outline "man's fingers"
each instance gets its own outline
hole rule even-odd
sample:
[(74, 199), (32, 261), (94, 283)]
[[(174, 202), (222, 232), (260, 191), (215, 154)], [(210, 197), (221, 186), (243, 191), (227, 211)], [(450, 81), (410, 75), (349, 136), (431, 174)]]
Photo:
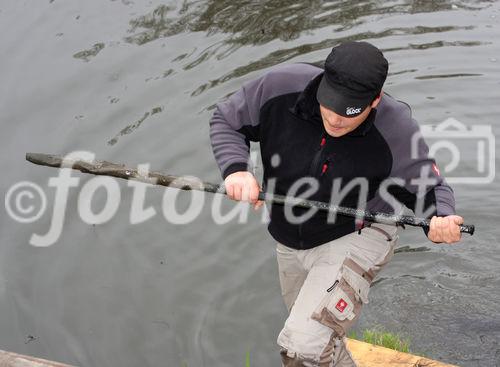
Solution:
[(462, 225), (464, 223), (464, 219), (462, 217), (458, 216), (453, 216), (452, 218), (455, 224), (460, 225)]
[(234, 190), (234, 196), (233, 200), (240, 201), (242, 197), (242, 189), (241, 185), (235, 185)]
[(441, 241), (442, 241), (448, 244), (452, 243), (451, 238), (451, 229), (450, 225), (451, 223), (450, 218), (444, 217), (439, 219), (441, 219)]
[(463, 223), (463, 218), (456, 216), (449, 216), (444, 218), (445, 220), (445, 228), (443, 228), (443, 237), (445, 240), (445, 242), (449, 244), (457, 242), (461, 239), (461, 234), (459, 225)]
[(254, 205), (254, 209), (257, 210), (264, 204), (264, 201), (257, 201)]
[(440, 242), (439, 222), (439, 218), (435, 216), (433, 217), (432, 217), (431, 221), (429, 235), (430, 233), (433, 242)]
[(260, 191), (259, 186), (254, 176), (249, 172), (243, 171), (239, 171), (241, 172), (236, 172), (227, 176), (225, 180), (226, 190), (227, 195), (232, 199), (238, 201), (244, 201), (249, 202), (253, 204), (257, 202), (259, 193)]
[(452, 218), (447, 217), (443, 219), (445, 219), (445, 224), (444, 222), (445, 227), (443, 228), (444, 236), (447, 240), (445, 242), (449, 244), (454, 242), (454, 236), (455, 238), (454, 231), (454, 227), (456, 227), (456, 226)]
[(227, 186), (225, 187), (227, 196), (231, 199), (234, 200), (234, 185), (230, 184), (229, 185), (225, 185)]
[(253, 204), (254, 204), (258, 201), (258, 197), (259, 195), (260, 189), (258, 185), (252, 185), (251, 189), (250, 190), (250, 194), (249, 201)]
[(250, 195), (250, 187), (247, 185), (242, 185), (241, 196), (241, 200), (244, 201), (249, 201)]
[(437, 240), (440, 242), (444, 241), (443, 240), (443, 218), (437, 217), (436, 218), (436, 230)]
[(445, 242), (445, 239), (446, 219), (441, 217), (437, 217), (437, 224), (438, 240), (441, 242)]
[(442, 217), (433, 216), (430, 222), (428, 236), (430, 240), (436, 243), (444, 243), (451, 244), (460, 241), (462, 236), (460, 230), (460, 224), (463, 224), (463, 218), (459, 216), (453, 216)]
[(258, 200), (259, 193), (260, 191), (258, 185), (255, 183), (251, 182), (244, 185), (242, 189), (242, 195), (241, 200), (244, 201), (250, 202), (251, 204), (255, 204)]
[(457, 216), (452, 217), (452, 218), (455, 225), (452, 232), (453, 232), (453, 237), (456, 243), (457, 242), (461, 239), (460, 225), (464, 223), (463, 217)]

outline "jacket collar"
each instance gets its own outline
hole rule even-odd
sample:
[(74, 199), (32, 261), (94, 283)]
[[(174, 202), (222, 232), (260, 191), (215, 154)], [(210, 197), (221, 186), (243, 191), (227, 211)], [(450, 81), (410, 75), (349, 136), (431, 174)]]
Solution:
[(323, 75), (325, 73), (321, 72), (308, 83), (304, 89), (299, 95), (296, 100), (294, 105), (292, 108), (292, 112), (299, 117), (306, 120), (310, 120), (315, 123), (322, 123), (319, 107), (316, 97), (316, 93)]
[[(316, 98), (317, 90), (324, 73), (322, 72), (311, 80), (297, 98), (294, 105), (291, 109), (291, 112), (302, 119), (307, 120), (315, 124), (319, 124), (324, 131), (323, 123), (320, 112), (319, 104)], [(362, 136), (366, 135), (372, 126), (377, 112), (375, 108), (373, 108), (370, 113), (363, 123), (362, 123), (354, 130), (345, 135), (347, 136)]]

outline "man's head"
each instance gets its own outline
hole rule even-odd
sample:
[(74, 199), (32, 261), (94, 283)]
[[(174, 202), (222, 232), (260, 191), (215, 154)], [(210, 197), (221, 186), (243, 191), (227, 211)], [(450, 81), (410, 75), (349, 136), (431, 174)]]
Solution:
[(359, 114), (353, 117), (345, 117), (340, 115), (324, 106), (320, 104), (320, 111), (324, 127), (326, 132), (331, 136), (335, 137), (339, 137), (344, 135), (354, 130), (363, 123), (371, 111), (371, 109), (376, 107), (380, 101), (382, 95), (382, 91), (372, 102), (372, 103)]
[[(388, 63), (379, 49), (366, 42), (346, 42), (332, 49), (325, 62), (325, 72), (318, 88), (317, 99), (321, 106), (321, 112), (327, 132), (333, 131), (336, 136), (341, 136), (359, 126), (369, 114), (370, 110), (378, 104), (382, 92), (382, 88), (387, 76), (388, 68)], [(342, 129), (338, 130), (333, 128), (329, 130), (325, 120), (327, 114), (330, 121), (334, 121), (333, 125), (346, 127), (355, 124), (354, 128), (341, 134)]]

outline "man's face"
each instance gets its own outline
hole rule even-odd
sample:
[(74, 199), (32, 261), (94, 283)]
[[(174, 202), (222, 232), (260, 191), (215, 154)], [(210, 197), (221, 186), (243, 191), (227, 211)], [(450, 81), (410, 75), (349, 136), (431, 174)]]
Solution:
[(370, 112), (373, 107), (369, 106), (359, 115), (354, 117), (346, 117), (342, 116), (327, 108), (320, 104), (320, 110), (323, 122), (324, 127), (327, 133), (331, 136), (336, 137), (340, 137), (354, 130), (366, 119)]
[(360, 115), (353, 117), (348, 118), (340, 115), (329, 109), (320, 104), (320, 110), (325, 130), (331, 136), (336, 137), (340, 137), (356, 129), (368, 116), (371, 111), (371, 109), (376, 107), (379, 103), (382, 96), (382, 91), (379, 96), (375, 99), (373, 101)]

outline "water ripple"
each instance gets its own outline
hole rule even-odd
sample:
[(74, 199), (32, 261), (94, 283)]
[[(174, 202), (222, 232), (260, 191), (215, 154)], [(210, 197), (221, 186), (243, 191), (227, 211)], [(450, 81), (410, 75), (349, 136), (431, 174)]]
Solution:
[(483, 74), (475, 73), (456, 73), (454, 74), (447, 74), (427, 75), (419, 76), (415, 77), (415, 79), (422, 80), (434, 79), (439, 78), (455, 78), (462, 77), (479, 76), (483, 76)]
[(214, 0), (205, 2), (195, 1), (186, 1), (178, 8), (174, 5), (160, 5), (151, 12), (130, 20), (129, 36), (124, 39), (128, 42), (140, 45), (159, 39), (172, 36), (184, 32), (204, 32), (208, 35), (219, 33), (229, 34), (225, 43), (243, 45), (257, 45), (276, 40), (288, 41), (296, 39), (304, 33), (332, 25), (340, 25), (339, 31), (351, 28), (365, 22), (368, 16), (388, 16), (396, 14), (413, 14), (461, 9), (466, 10), (477, 10), (490, 3), (486, 1), (452, 1), (446, 0), (437, 2), (421, 1), (392, 1), (382, 3), (376, 0), (355, 2), (347, 0), (340, 0), (327, 2), (320, 0), (309, 1), (297, 0), (292, 2), (288, 0), (244, 1), (232, 2)]
[[(191, 94), (191, 96), (197, 96), (209, 89), (235, 78), (240, 77), (254, 71), (262, 70), (277, 64), (285, 62), (298, 56), (316, 51), (330, 48), (340, 43), (347, 41), (358, 41), (368, 39), (379, 39), (391, 36), (404, 34), (411, 35), (429, 33), (436, 33), (460, 30), (471, 30), (470, 26), (463, 27), (453, 26), (425, 27), (420, 26), (415, 27), (388, 29), (378, 33), (370, 32), (365, 32), (334, 39), (326, 39), (316, 43), (308, 44), (302, 44), (298, 46), (286, 49), (280, 49), (269, 54), (261, 59), (239, 67), (224, 75), (199, 86)], [(467, 46), (477, 46), (483, 44), (480, 42), (466, 42), (458, 41), (452, 42), (439, 41), (420, 45), (412, 44), (402, 47), (383, 48), (382, 52), (390, 52), (403, 50), (422, 49), (436, 47)], [(312, 61), (316, 64), (321, 64), (321, 61)]]
[(90, 61), (90, 59), (94, 57), (105, 47), (104, 43), (96, 43), (89, 49), (83, 50), (74, 54), (73, 57), (79, 59), (80, 59), (86, 62)]
[(149, 117), (163, 111), (163, 107), (156, 107), (151, 110), (152, 111), (147, 112), (139, 119), (133, 123), (128, 125), (124, 128), (117, 134), (111, 139), (106, 143), (111, 146), (115, 145), (122, 136), (130, 134), (141, 126), (144, 121)]

